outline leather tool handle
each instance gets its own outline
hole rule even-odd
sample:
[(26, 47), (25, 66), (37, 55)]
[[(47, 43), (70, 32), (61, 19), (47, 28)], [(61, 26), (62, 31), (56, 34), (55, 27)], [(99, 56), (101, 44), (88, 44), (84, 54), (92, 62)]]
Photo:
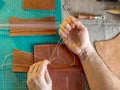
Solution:
[(78, 14), (77, 17), (77, 19), (81, 20), (82, 19), (86, 19), (90, 20), (95, 19), (95, 15), (91, 15), (83, 14)]

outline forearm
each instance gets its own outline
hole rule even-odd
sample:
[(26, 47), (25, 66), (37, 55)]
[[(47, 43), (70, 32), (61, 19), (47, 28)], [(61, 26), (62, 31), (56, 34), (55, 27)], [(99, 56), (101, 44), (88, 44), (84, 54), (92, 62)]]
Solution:
[(120, 80), (116, 77), (117, 76), (113, 74), (109, 69), (104, 62), (97, 54), (93, 47), (91, 45), (91, 47), (83, 51), (82, 54), (79, 55), (81, 62), (83, 66), (83, 68), (85, 72), (89, 85), (91, 89), (92, 90), (120, 90)]

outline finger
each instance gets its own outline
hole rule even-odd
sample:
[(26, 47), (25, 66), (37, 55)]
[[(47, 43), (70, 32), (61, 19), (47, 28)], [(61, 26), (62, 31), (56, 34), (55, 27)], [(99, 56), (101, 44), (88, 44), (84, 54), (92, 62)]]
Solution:
[(47, 60), (43, 60), (45, 61), (42, 61), (41, 65), (38, 69), (38, 73), (40, 74), (43, 79), (44, 77), (46, 69), (47, 71), (47, 66), (50, 62)]
[[(59, 31), (59, 33), (63, 33), (64, 36), (63, 37), (65, 37), (66, 35), (64, 35), (64, 34), (69, 34), (71, 28), (70, 25), (69, 26), (67, 22), (65, 22), (61, 26)], [(63, 32), (64, 32), (64, 33)]]
[(79, 20), (71, 16), (70, 18), (71, 22), (75, 24), (75, 23), (79, 21)]
[(87, 30), (85, 26), (80, 22), (78, 23), (77, 23), (76, 27), (78, 28), (76, 29), (83, 30)]
[(74, 23), (72, 19), (74, 18), (71, 16), (67, 18), (66, 21), (67, 21), (73, 30), (75, 27), (75, 22), (74, 24), (75, 20), (74, 19)]
[(63, 39), (67, 37), (66, 33), (61, 29), (59, 30), (59, 34), (61, 37)]
[(72, 28), (71, 27), (67, 22), (65, 22), (61, 25), (60, 30), (62, 31), (66, 34), (69, 34)]
[(67, 36), (68, 35), (70, 31), (68, 31), (64, 26), (62, 29), (61, 27), (62, 33), (63, 31), (66, 35)]
[(64, 33), (62, 29), (61, 31), (60, 29), (59, 34), (61, 37), (63, 41), (69, 40), (67, 39), (70, 38), (70, 34), (71, 33), (67, 34), (65, 32)]
[(32, 73), (35, 67), (35, 64), (31, 65), (33, 66), (30, 66), (28, 73), (28, 75)]
[(65, 24), (63, 23), (65, 23), (69, 24), (72, 29), (74, 26), (71, 21), (71, 19), (72, 18), (68, 17), (67, 18), (63, 20), (62, 25), (65, 26)]
[(77, 29), (81, 30), (86, 29), (85, 27), (80, 21), (73, 17), (70, 17), (72, 22), (74, 23)]
[(32, 73), (37, 73), (38, 71), (38, 69), (41, 65), (41, 61), (40, 61), (34, 65), (34, 68)]
[(48, 70), (46, 70), (46, 72), (45, 76), (47, 84), (50, 85), (52, 84), (52, 81), (49, 74)]
[(66, 25), (64, 27), (66, 30), (71, 31), (72, 28), (71, 28), (70, 24), (66, 23)]

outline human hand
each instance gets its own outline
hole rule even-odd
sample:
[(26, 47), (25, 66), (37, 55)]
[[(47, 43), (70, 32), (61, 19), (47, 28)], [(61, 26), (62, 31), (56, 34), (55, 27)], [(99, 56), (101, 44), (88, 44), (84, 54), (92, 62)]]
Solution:
[(27, 75), (27, 83), (29, 90), (52, 90), (52, 82), (47, 69), (47, 66), (50, 62), (47, 60), (43, 60), (45, 61), (41, 61), (37, 63), (36, 63), (31, 66)]
[(88, 32), (85, 26), (78, 21), (78, 20), (71, 16), (69, 16), (69, 17), (65, 19), (62, 23), (60, 27), (59, 33), (62, 39), (68, 48), (76, 54), (79, 55), (82, 51), (86, 49), (91, 48), (92, 45), (91, 45)]

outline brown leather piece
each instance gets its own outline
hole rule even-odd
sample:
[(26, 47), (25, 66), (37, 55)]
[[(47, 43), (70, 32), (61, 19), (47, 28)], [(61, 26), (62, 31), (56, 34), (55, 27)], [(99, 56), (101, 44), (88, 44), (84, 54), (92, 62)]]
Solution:
[(96, 42), (95, 41), (95, 46), (98, 53), (103, 59), (106, 64), (113, 73), (116, 74), (120, 79), (120, 68), (119, 70), (120, 66), (120, 33), (118, 36), (113, 39), (104, 41)]
[[(24, 24), (29, 23), (33, 23), (33, 22), (37, 23), (48, 22), (52, 22), (54, 26), (55, 18), (52, 16), (49, 17), (37, 19), (22, 19), (14, 17), (10, 17), (10, 25), (11, 23), (10, 28), (10, 36), (22, 36), (26, 35), (24, 36), (33, 35), (45, 35), (52, 34), (56, 34), (56, 29), (48, 29), (50, 28), (46, 29), (42, 29), (36, 28), (34, 25), (30, 27), (33, 27), (29, 29), (28, 27), (27, 29), (25, 28)], [(11, 25), (13, 24), (17, 24), (15, 25), (20, 24), (24, 25), (22, 26), (19, 27)]]
[[(56, 49), (55, 54), (54, 56), (55, 60), (51, 62), (52, 63), (48, 66), (48, 70), (50, 74), (51, 78), (53, 82), (53, 90), (84, 90), (83, 85), (83, 81), (82, 81), (83, 79), (82, 74), (83, 72), (82, 67), (80, 63), (80, 61), (77, 56), (73, 54), (69, 51), (65, 45), (60, 45), (59, 49)], [(40, 60), (48, 59), (48, 61), (50, 57), (56, 46), (56, 44), (49, 44), (45, 45), (35, 45), (34, 48), (34, 58), (35, 62), (42, 61)], [(70, 66), (73, 62), (75, 59), (75, 62), (73, 66)]]
[(38, 10), (54, 10), (55, 6), (55, 0), (23, 0), (23, 9), (27, 9)]
[[(70, 52), (65, 45), (60, 45), (59, 49), (56, 49), (59, 51), (55, 51), (55, 56), (54, 54), (55, 60), (51, 62), (52, 63), (48, 65), (48, 70), (50, 74), (53, 83), (52, 87), (52, 90), (84, 90), (83, 83), (84, 85), (83, 76), (82, 78), (83, 72), (83, 70), (79, 60), (78, 57)], [(13, 50), (13, 57), (12, 64), (13, 62), (12, 71), (17, 72), (28, 72), (29, 67), (25, 67), (26, 65), (29, 66), (32, 64), (33, 64), (33, 55), (28, 53), (23, 52), (18, 50)], [(44, 45), (35, 45), (34, 48), (34, 56), (35, 62), (37, 62), (44, 59), (49, 59), (49, 58), (54, 50), (56, 46), (56, 44), (48, 44)], [(75, 62), (73, 66), (70, 66), (73, 61), (73, 59), (75, 59)], [(60, 57), (62, 57), (62, 60), (59, 58)], [(17, 65), (14, 64), (19, 64), (19, 66)], [(76, 57), (73, 58), (73, 56), (74, 56)], [(59, 53), (59, 56), (58, 55)]]
[(33, 55), (30, 53), (26, 53), (22, 51), (14, 49), (12, 55), (13, 56), (12, 61), (12, 71), (15, 72), (28, 72), (29, 68), (29, 66), (30, 66), (34, 63), (33, 59)]
[(84, 72), (81, 72), (81, 68), (80, 67), (76, 68), (78, 67), (71, 67), (73, 68), (67, 67), (69, 68), (59, 69), (49, 69), (50, 76), (52, 80), (53, 83), (52, 90), (84, 90), (83, 87), (83, 82), (82, 73)]
[[(77, 56), (70, 51), (69, 51), (65, 45), (59, 45), (61, 46), (57, 49), (56, 50), (53, 56), (53, 58), (54, 58), (56, 59), (52, 61), (52, 64), (58, 64), (69, 65), (69, 66), (73, 64), (76, 66), (80, 66), (80, 64), (81, 66), (80, 61)], [(40, 60), (48, 59), (49, 61), (50, 57), (55, 49), (56, 48), (56, 44), (46, 44), (44, 45), (35, 45), (34, 48), (34, 61), (36, 62)]]

